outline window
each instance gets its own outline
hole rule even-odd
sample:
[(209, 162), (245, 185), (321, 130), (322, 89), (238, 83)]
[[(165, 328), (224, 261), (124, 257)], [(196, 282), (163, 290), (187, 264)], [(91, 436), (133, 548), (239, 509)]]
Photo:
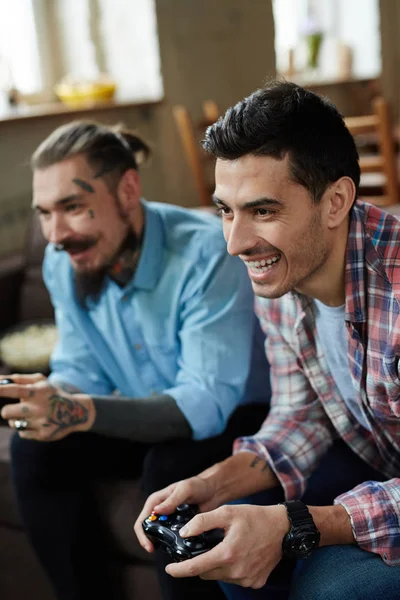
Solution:
[(32, 0), (0, 0), (0, 88), (6, 90), (14, 86), (23, 93), (36, 93), (43, 87), (40, 65), (37, 35)]
[(375, 78), (380, 75), (381, 67), (379, 0), (273, 0), (273, 5), (276, 37), (275, 42), (277, 70), (282, 73), (287, 72), (289, 50), (294, 49), (295, 68), (299, 73), (304, 72), (306, 60), (306, 52), (304, 40), (305, 26), (311, 22), (306, 18), (312, 16), (313, 24), (322, 30), (323, 37), (318, 65), (318, 78), (335, 78), (338, 74), (338, 58), (339, 46), (345, 44), (350, 50), (352, 57), (352, 76), (356, 78)]
[(45, 0), (0, 0), (0, 89), (14, 86), (24, 94), (41, 93), (41, 98), (50, 98), (55, 83), (65, 76), (81, 81), (94, 79), (104, 71), (117, 83), (119, 97), (131, 100), (158, 100), (163, 96), (163, 90), (157, 32), (155, 0), (60, 0), (49, 2)]

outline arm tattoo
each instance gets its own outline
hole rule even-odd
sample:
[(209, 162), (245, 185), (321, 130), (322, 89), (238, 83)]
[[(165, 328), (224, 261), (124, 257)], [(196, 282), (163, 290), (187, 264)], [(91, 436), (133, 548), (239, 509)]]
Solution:
[(255, 456), (250, 465), (251, 468), (256, 468), (256, 467), (260, 462), (262, 463), (262, 467), (261, 472), (265, 472), (269, 467), (268, 462), (262, 459), (258, 456)]
[(80, 187), (85, 191), (89, 193), (94, 193), (95, 190), (94, 189), (91, 184), (81, 179), (76, 178), (72, 180), (73, 182), (74, 183)]
[(60, 431), (70, 427), (84, 423), (88, 421), (88, 411), (82, 404), (77, 401), (66, 398), (57, 394), (53, 394), (49, 400), (50, 408), (47, 418), (49, 423), (57, 426), (57, 428), (52, 435), (56, 434)]

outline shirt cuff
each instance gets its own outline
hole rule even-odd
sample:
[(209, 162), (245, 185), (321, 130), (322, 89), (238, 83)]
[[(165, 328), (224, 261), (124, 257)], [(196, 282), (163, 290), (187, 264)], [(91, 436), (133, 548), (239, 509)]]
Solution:
[(400, 492), (395, 492), (397, 499), (385, 490), (385, 483), (368, 481), (337, 497), (334, 502), (343, 506), (349, 515), (354, 537), (359, 547), (366, 551), (379, 554), (386, 564), (391, 566), (400, 565), (400, 527), (399, 520)]

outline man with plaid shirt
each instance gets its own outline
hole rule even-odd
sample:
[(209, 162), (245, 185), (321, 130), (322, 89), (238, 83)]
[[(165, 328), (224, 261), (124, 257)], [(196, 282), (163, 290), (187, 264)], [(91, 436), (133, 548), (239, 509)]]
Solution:
[[(317, 600), (400, 598), (400, 223), (391, 215), (357, 199), (360, 174), (357, 150), (340, 114), (329, 101), (286, 81), (259, 90), (235, 106), (207, 131), (204, 148), (217, 157), (215, 203), (221, 214), (229, 253), (240, 257), (246, 264), (256, 297), (256, 311), (267, 337), (266, 352), (270, 363), (273, 393), (271, 411), (257, 435), (236, 440), (233, 456), (193, 478), (168, 487), (149, 497), (141, 517), (151, 510), (168, 513), (184, 501), (199, 503), (201, 513), (185, 527), (184, 536), (193, 536), (216, 527), (225, 529), (224, 541), (208, 552), (184, 563), (167, 567), (172, 577), (200, 576), (221, 581), (228, 599), (264, 599)], [(281, 582), (282, 571), (287, 575), (287, 559), (297, 562), (289, 591)], [(136, 527), (144, 548), (153, 549)]]

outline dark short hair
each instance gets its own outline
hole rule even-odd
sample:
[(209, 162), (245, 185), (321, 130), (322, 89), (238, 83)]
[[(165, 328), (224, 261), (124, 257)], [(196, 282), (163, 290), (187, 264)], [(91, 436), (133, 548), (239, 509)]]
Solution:
[(124, 129), (120, 125), (108, 126), (92, 121), (75, 121), (61, 126), (51, 133), (39, 146), (31, 157), (31, 166), (33, 170), (45, 168), (79, 154), (85, 155), (89, 165), (95, 170), (95, 177), (109, 176), (108, 180), (119, 178), (124, 172), (130, 168), (136, 169), (150, 157), (151, 153), (150, 147), (134, 132)]
[(330, 101), (293, 83), (282, 81), (274, 81), (263, 89), (257, 90), (245, 99), (229, 109), (218, 121), (208, 128), (202, 143), (205, 150), (221, 160), (234, 160), (249, 154), (256, 156), (270, 156), (277, 159), (282, 159), (289, 154), (290, 173), (293, 180), (308, 190), (314, 202), (319, 202), (329, 184), (344, 176), (348, 176), (354, 181), (357, 196), (360, 178), (359, 158), (354, 140), (346, 126), (342, 116)]

